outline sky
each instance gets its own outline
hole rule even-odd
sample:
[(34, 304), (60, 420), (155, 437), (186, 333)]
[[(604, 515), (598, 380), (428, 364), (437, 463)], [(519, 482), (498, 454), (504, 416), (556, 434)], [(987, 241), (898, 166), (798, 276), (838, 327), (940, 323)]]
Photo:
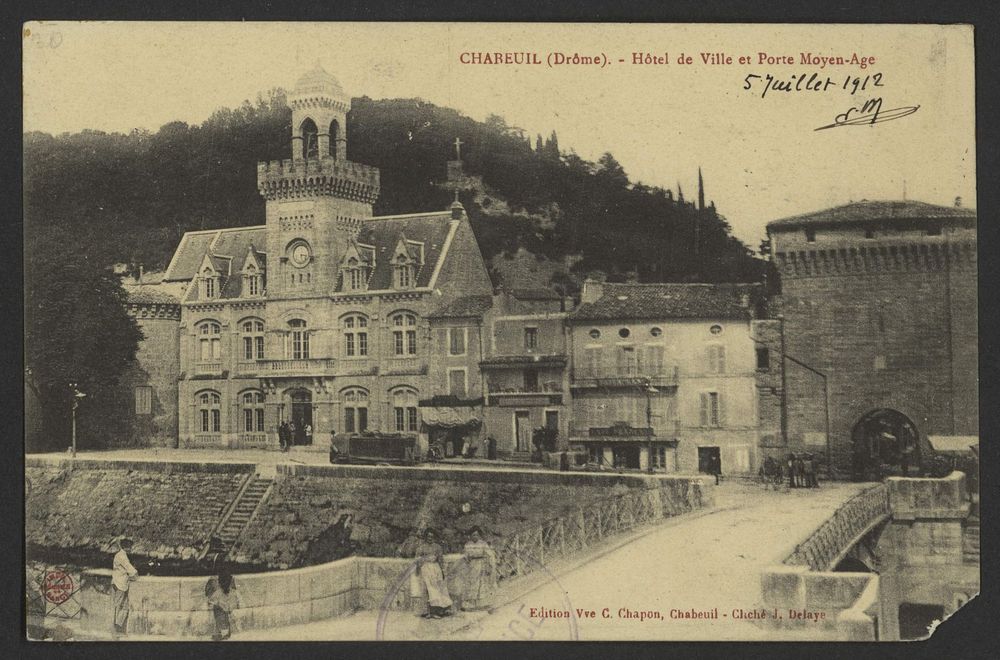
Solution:
[[(349, 95), (377, 98), (417, 97), (481, 120), (495, 113), (532, 136), (557, 131), (560, 146), (592, 161), (610, 150), (633, 180), (676, 190), (679, 184), (689, 200), (695, 196), (698, 167), (703, 169), (707, 196), (729, 220), (737, 237), (756, 249), (770, 220), (864, 199), (911, 199), (950, 206), (959, 195), (965, 206), (975, 207), (974, 61), (972, 28), (958, 26), (384, 23), (233, 23), (33, 22), (24, 25), (24, 129), (49, 132), (154, 130), (171, 121), (202, 122), (218, 107), (234, 107), (273, 87), (292, 88), (297, 78), (317, 63), (336, 76)], [(849, 110), (881, 97), (883, 118), (897, 108), (919, 108), (894, 120), (815, 131)], [(541, 65), (479, 65), (460, 62), (475, 52), (535, 52)], [(824, 89), (780, 91), (775, 83), (763, 94), (768, 74), (778, 81), (809, 79), (814, 72)], [(593, 57), (607, 64), (546, 64), (553, 53)], [(801, 62), (802, 54), (845, 57), (845, 63)], [(634, 53), (666, 58), (669, 63), (632, 64)], [(722, 64), (704, 64), (701, 53), (722, 53)], [(850, 58), (876, 58), (864, 68)]]

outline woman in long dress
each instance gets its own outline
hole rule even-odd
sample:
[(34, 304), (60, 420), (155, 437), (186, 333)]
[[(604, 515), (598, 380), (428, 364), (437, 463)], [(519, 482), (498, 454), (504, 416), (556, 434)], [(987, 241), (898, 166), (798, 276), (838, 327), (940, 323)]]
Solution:
[(470, 539), (464, 546), (463, 557), (467, 577), (462, 602), (462, 610), (478, 610), (487, 609), (492, 606), (495, 596), (497, 584), (496, 571), (497, 560), (496, 553), (482, 537), (482, 531), (477, 527), (470, 529)]
[(426, 618), (441, 618), (452, 614), (451, 609), (453, 602), (450, 596), (444, 579), (443, 566), (443, 547), (436, 541), (436, 536), (432, 530), (427, 530), (421, 543), (417, 549), (417, 565), (416, 574), (420, 583), (427, 595), (428, 607), (428, 612), (422, 615)]

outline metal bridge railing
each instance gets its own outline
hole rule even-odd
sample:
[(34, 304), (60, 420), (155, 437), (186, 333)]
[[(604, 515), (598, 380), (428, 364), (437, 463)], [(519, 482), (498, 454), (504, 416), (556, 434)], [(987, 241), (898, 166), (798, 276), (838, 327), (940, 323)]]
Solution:
[(814, 571), (831, 570), (835, 561), (858, 536), (891, 513), (888, 486), (883, 483), (861, 492), (845, 502), (818, 528), (804, 541), (795, 547), (794, 552), (782, 562), (787, 565), (805, 565)]

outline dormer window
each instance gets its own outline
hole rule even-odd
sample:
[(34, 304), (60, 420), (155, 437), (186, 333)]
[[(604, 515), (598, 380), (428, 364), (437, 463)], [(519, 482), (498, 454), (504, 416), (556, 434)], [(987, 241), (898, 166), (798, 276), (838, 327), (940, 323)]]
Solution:
[(218, 275), (210, 268), (206, 268), (202, 270), (201, 281), (201, 295), (203, 299), (211, 299), (216, 298), (219, 292), (218, 279)]
[(409, 264), (399, 264), (394, 267), (395, 275), (395, 288), (410, 288), (413, 284), (413, 266)]
[(343, 286), (344, 290), (352, 291), (365, 290), (367, 286), (370, 270), (365, 264), (361, 263), (358, 259), (351, 257), (347, 261), (343, 269)]

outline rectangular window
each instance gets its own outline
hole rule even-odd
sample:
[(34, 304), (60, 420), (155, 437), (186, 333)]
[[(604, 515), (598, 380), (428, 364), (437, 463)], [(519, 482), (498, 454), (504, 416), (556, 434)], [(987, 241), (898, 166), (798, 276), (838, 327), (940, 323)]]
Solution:
[(816, 238), (816, 233), (815, 229), (808, 228), (805, 230), (805, 234), (807, 242), (815, 242)]
[(306, 331), (295, 331), (293, 334), (293, 359), (309, 359), (309, 333)]
[(207, 278), (204, 280), (205, 284), (205, 298), (214, 298), (215, 294), (215, 282), (213, 278)]
[(643, 375), (652, 376), (662, 374), (664, 369), (664, 346), (646, 346), (644, 353), (644, 363), (640, 366), (640, 370)]
[(362, 332), (357, 334), (358, 340), (358, 356), (368, 356), (368, 336), (366, 332)]
[(546, 428), (553, 430), (558, 430), (559, 426), (559, 415), (558, 411), (550, 410), (545, 411), (545, 424)]
[(203, 409), (200, 411), (201, 415), (201, 431), (206, 433), (210, 431), (209, 411), (207, 409)]
[(264, 336), (259, 336), (255, 338), (256, 352), (256, 358), (259, 360), (264, 358)]
[(708, 372), (715, 374), (721, 374), (725, 373), (725, 347), (721, 345), (710, 345), (707, 348)]
[(415, 432), (419, 430), (418, 417), (418, 412), (416, 407), (407, 407), (407, 430)]
[(394, 354), (399, 356), (404, 354), (404, 350), (403, 331), (393, 331), (394, 350)]
[(344, 410), (344, 429), (345, 433), (355, 433), (355, 408), (351, 407), (346, 407)]
[(760, 371), (768, 371), (770, 367), (769, 349), (764, 347), (758, 347), (756, 350), (756, 368)]
[(218, 339), (214, 339), (211, 341), (212, 347), (212, 360), (219, 360), (221, 357), (221, 341)]
[(450, 339), (449, 344), (449, 355), (464, 355), (466, 351), (466, 332), (464, 328), (449, 328), (449, 335)]
[(403, 407), (394, 407), (395, 423), (395, 430), (398, 432), (404, 431), (407, 429), (405, 427), (406, 415), (405, 411)]
[(257, 423), (256, 431), (263, 432), (265, 427), (264, 422), (264, 408), (259, 408), (255, 410), (256, 423)]
[(250, 296), (255, 296), (259, 295), (259, 276), (252, 276), (248, 278), (248, 292)]
[(707, 426), (716, 427), (721, 426), (722, 413), (720, 397), (718, 392), (705, 392), (701, 394), (701, 403), (700, 416), (701, 426)]
[(252, 337), (244, 337), (243, 340), (244, 354), (243, 356), (245, 360), (252, 360), (254, 356), (253, 348), (254, 344)]
[(529, 351), (537, 350), (538, 340), (538, 329), (533, 327), (524, 328), (524, 348)]
[(638, 375), (638, 366), (635, 348), (630, 346), (622, 347), (618, 355), (618, 375), (625, 376), (633, 376)]
[(212, 425), (212, 432), (217, 433), (221, 431), (221, 411), (217, 409), (211, 409)]
[(926, 231), (926, 235), (931, 236), (937, 236), (941, 235), (942, 231), (941, 225), (936, 224), (928, 227)]
[(665, 469), (666, 467), (667, 447), (663, 445), (654, 445), (653, 447), (652, 462), (653, 469)]
[(148, 415), (152, 413), (151, 405), (152, 395), (152, 386), (139, 386), (135, 388), (135, 415)]
[(529, 392), (537, 392), (539, 383), (538, 378), (538, 371), (534, 369), (526, 369), (523, 375), (524, 391)]
[(355, 337), (353, 333), (349, 333), (345, 335), (345, 356), (351, 357), (355, 355)]
[(361, 408), (357, 408), (357, 424), (358, 432), (363, 432), (367, 431), (368, 427), (368, 409), (364, 407), (359, 407)]
[(254, 410), (249, 408), (244, 409), (244, 431), (248, 432), (252, 432), (254, 429)]
[(449, 380), (449, 394), (457, 397), (461, 399), (466, 397), (466, 373), (464, 369), (453, 369), (448, 372)]
[(409, 355), (415, 355), (417, 351), (416, 350), (416, 331), (412, 330), (406, 331), (407, 353)]
[(587, 446), (588, 452), (588, 462), (595, 464), (599, 464), (603, 462), (603, 448), (599, 445), (591, 444)]
[(602, 349), (599, 347), (585, 348), (585, 371), (587, 376), (592, 377), (597, 377), (599, 373), (602, 359)]

